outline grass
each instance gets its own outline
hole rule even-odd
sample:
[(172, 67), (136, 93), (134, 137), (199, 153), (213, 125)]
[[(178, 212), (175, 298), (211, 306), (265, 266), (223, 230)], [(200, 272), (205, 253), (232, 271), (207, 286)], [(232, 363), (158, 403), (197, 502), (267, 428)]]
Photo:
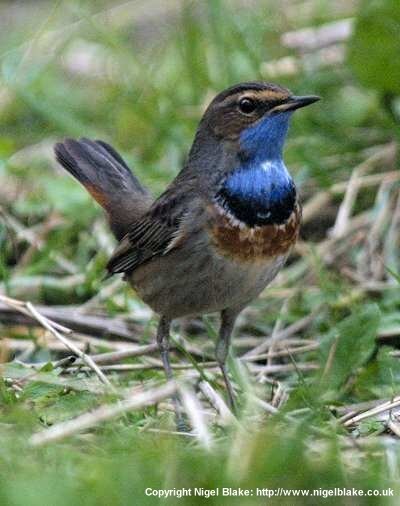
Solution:
[[(394, 488), (394, 498), (375, 497), (352, 499), (356, 504), (396, 504), (399, 493), (399, 433), (395, 410), (345, 427), (339, 418), (352, 410), (361, 411), (399, 395), (400, 362), (394, 352), (399, 343), (400, 305), (398, 282), (399, 263), (398, 178), (393, 174), (359, 190), (354, 204), (346, 204), (344, 193), (354, 169), (359, 166), (360, 178), (394, 172), (398, 166), (392, 149), (399, 132), (396, 116), (387, 111), (380, 89), (364, 89), (346, 55), (353, 42), (345, 42), (345, 56), (336, 64), (318, 64), (317, 50), (304, 55), (281, 44), (281, 34), (357, 15), (357, 7), (351, 2), (335, 7), (331, 1), (315, 0), (307, 4), (259, 2), (247, 9), (233, 1), (211, 0), (203, 2), (185, 2), (175, 11), (174, 1), (157, 11), (153, 2), (130, 2), (123, 7), (109, 1), (81, 1), (28, 4), (2, 2), (0, 22), (9, 28), (0, 31), (0, 293), (44, 306), (90, 307), (90, 315), (99, 311), (134, 324), (133, 337), (144, 344), (153, 340), (156, 320), (131, 290), (119, 283), (109, 293), (100, 279), (113, 243), (100, 211), (82, 189), (55, 165), (50, 146), (59, 138), (85, 136), (106, 139), (119, 149), (140, 178), (157, 195), (181, 168), (204, 106), (216, 92), (235, 82), (258, 79), (277, 81), (299, 94), (319, 94), (324, 101), (294, 117), (285, 155), (305, 203), (305, 221), (300, 244), (277, 282), (246, 310), (237, 329), (236, 357), (264, 342), (265, 338), (312, 315), (301, 329), (277, 341), (271, 350), (282, 354), (269, 359), (270, 370), (262, 382), (259, 375), (266, 358), (253, 364), (231, 359), (231, 370), (239, 388), (240, 424), (224, 423), (202, 399), (206, 416), (205, 429), (212, 441), (212, 450), (206, 450), (200, 438), (170, 434), (174, 422), (167, 402), (131, 412), (55, 443), (34, 448), (28, 443), (32, 434), (105, 404), (117, 402), (115, 394), (98, 392), (99, 380), (82, 372), (72, 377), (53, 365), (62, 354), (52, 351), (43, 329), (9, 322), (0, 311), (2, 377), (0, 384), (0, 505), (84, 504), (158, 504), (167, 500), (145, 495), (145, 489), (218, 488), (220, 495), (207, 498), (208, 504), (265, 504), (265, 497), (257, 496), (257, 488), (316, 489), (351, 488), (365, 490)], [(203, 322), (184, 322), (176, 331), (177, 345), (198, 350), (177, 354), (176, 362), (209, 361), (217, 321), (212, 316)], [(108, 375), (119, 394), (164, 381), (161, 371), (143, 370)], [(351, 212), (344, 235), (328, 239), (339, 210)], [(224, 486), (252, 490), (253, 496), (237, 498), (222, 496)], [(298, 71), (283, 74), (275, 62), (290, 55)], [(217, 374), (202, 368), (203, 377), (223, 396)], [(167, 499), (170, 504), (201, 504), (204, 496)], [(106, 351), (113, 345), (105, 340), (100, 344), (91, 340), (90, 354)], [(16, 359), (41, 365), (40, 374), (12, 361)], [(184, 372), (177, 373), (194, 393), (198, 384)], [(261, 408), (255, 397), (280, 410), (272, 416)], [(325, 195), (325, 203), (312, 213), (309, 202)], [(132, 365), (153, 363), (141, 357), (124, 361)], [(349, 504), (350, 498), (333, 497), (326, 503)], [(294, 498), (279, 497), (276, 504), (294, 504)], [(301, 354), (296, 348), (312, 343), (315, 347)], [(21, 357), (21, 344), (36, 344)], [(298, 503), (316, 504), (315, 499), (298, 499)], [(332, 48), (341, 55), (341, 45)]]

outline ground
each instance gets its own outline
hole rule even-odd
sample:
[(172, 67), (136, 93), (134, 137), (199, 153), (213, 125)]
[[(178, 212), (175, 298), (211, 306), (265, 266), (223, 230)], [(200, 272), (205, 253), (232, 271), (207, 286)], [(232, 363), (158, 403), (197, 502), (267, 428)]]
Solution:
[[(52, 504), (113, 505), (166, 503), (154, 491), (190, 489), (191, 496), (169, 498), (169, 504), (232, 504), (251, 504), (265, 504), (266, 489), (278, 491), (277, 504), (398, 504), (399, 493), (400, 424), (397, 419), (400, 371), (398, 346), (400, 333), (399, 262), (400, 201), (397, 153), (399, 126), (398, 31), (400, 27), (400, 11), (397, 1), (366, 2), (292, 1), (114, 2), (113, 1), (3, 2), (0, 7), (0, 344), (0, 504), (16, 506)], [(173, 331), (176, 384), (166, 384), (153, 342), (157, 319), (119, 278), (103, 281), (105, 263), (115, 244), (99, 207), (55, 162), (51, 145), (67, 136), (105, 139), (121, 151), (139, 178), (157, 195), (181, 168), (203, 109), (216, 92), (235, 82), (260, 79), (277, 82), (299, 94), (320, 94), (322, 101), (294, 116), (284, 157), (296, 181), (304, 208), (301, 238), (288, 263), (273, 285), (244, 312), (238, 323), (230, 367), (240, 403), (237, 421), (226, 408), (224, 387), (213, 362), (216, 317), (181, 321)], [(169, 393), (178, 387), (191, 431), (176, 435)], [(362, 490), (364, 497), (348, 497), (314, 498), (333, 488)], [(282, 489), (310, 491), (311, 499), (284, 497)], [(131, 354), (128, 358), (115, 354), (122, 350)], [(94, 356), (100, 370), (87, 360)]]

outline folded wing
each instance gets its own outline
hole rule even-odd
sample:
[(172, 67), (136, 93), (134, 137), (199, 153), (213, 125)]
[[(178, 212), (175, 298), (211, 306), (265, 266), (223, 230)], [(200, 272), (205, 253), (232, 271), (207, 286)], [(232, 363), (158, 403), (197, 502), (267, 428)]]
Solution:
[(117, 247), (107, 265), (108, 273), (112, 274), (126, 272), (131, 272), (141, 265), (157, 255), (164, 255), (183, 242), (185, 234), (183, 224), (187, 212), (185, 198), (182, 196), (172, 196), (174, 192), (167, 192), (163, 196), (158, 199), (150, 209), (143, 217), (133, 224), (128, 232)]

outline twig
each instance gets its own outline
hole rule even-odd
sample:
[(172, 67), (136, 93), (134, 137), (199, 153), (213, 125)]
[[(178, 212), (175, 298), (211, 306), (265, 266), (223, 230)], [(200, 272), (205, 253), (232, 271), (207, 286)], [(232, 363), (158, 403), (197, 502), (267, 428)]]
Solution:
[(85, 353), (75, 346), (75, 344), (61, 334), (49, 323), (47, 319), (40, 314), (30, 302), (26, 302), (26, 306), (34, 318), (45, 328), (57, 339), (63, 343), (70, 351), (79, 357), (89, 368), (93, 370), (100, 380), (103, 383), (113, 390), (112, 384), (110, 382), (102, 372), (90, 356)]
[(94, 355), (90, 358), (97, 364), (112, 364), (128, 358), (139, 357), (137, 356), (147, 355), (159, 351), (158, 345), (156, 343), (138, 347), (135, 349), (130, 349)]
[(278, 409), (271, 404), (263, 400), (252, 394), (250, 396), (253, 401), (265, 411), (270, 414), (274, 414), (278, 413)]
[[(319, 341), (314, 343), (311, 343), (304, 346), (300, 346), (296, 348), (288, 348), (277, 351), (265, 353), (266, 354), (253, 355), (245, 357), (238, 357), (246, 362), (252, 362), (265, 359), (272, 358), (290, 356), (297, 354), (304, 353), (318, 349), (320, 345)], [(271, 365), (271, 363), (267, 363), (267, 365)]]
[[(134, 371), (157, 370), (161, 370), (164, 368), (161, 362), (157, 361), (157, 362), (150, 364), (116, 364), (106, 365), (102, 366), (102, 371), (116, 371), (123, 372)], [(172, 363), (170, 365), (172, 369), (179, 370), (190, 370), (194, 369), (194, 365), (187, 363)], [(201, 362), (197, 365), (202, 368), (212, 369), (217, 368), (218, 365), (217, 362)], [(74, 372), (77, 368), (74, 363), (68, 370)], [(84, 367), (79, 367), (79, 370), (83, 371), (87, 371), (88, 369)]]
[(82, 360), (88, 367), (94, 371), (102, 383), (113, 389), (112, 385), (98, 367), (88, 355), (82, 351), (72, 342), (59, 332), (69, 333), (72, 331), (55, 322), (53, 322), (38, 312), (36, 308), (29, 302), (23, 302), (0, 295), (0, 300), (21, 312), (22, 313), (35, 319), (38, 323), (52, 334), (55, 338), (61, 342), (73, 353), (82, 359)]
[(283, 406), (286, 402), (288, 398), (288, 394), (285, 388), (283, 387), (281, 382), (277, 382), (277, 388), (274, 393), (271, 403), (271, 405), (277, 408), (279, 408)]
[(330, 232), (330, 236), (333, 238), (339, 238), (344, 235), (359, 191), (360, 185), (359, 187), (360, 178), (364, 175), (365, 171), (369, 169), (371, 165), (364, 164), (355, 168), (352, 172), (344, 197), (337, 213), (336, 220), (334, 225)]
[[(53, 324), (57, 328), (61, 329), (58, 325), (62, 324), (62, 332), (67, 333), (74, 331), (93, 336), (99, 337), (103, 336), (112, 339), (126, 339), (132, 341), (136, 341), (140, 338), (135, 336), (141, 332), (141, 327), (133, 322), (120, 318), (113, 318), (97, 315), (80, 314), (78, 307), (58, 306), (53, 307), (37, 305), (37, 310)], [(35, 326), (36, 322), (32, 320), (27, 312), (19, 310), (25, 303), (15, 299), (11, 299), (0, 294), (0, 321), (7, 323), (12, 323)], [(10, 304), (11, 300), (15, 304)]]
[(348, 405), (340, 406), (331, 406), (331, 410), (335, 412), (343, 417), (351, 413), (351, 417), (356, 415), (363, 411), (365, 411), (380, 405), (384, 402), (390, 402), (390, 400), (377, 399), (373, 400), (354, 403)]
[[(34, 341), (30, 339), (15, 339), (6, 337), (1, 340), (2, 345), (8, 349), (14, 352), (24, 351), (31, 348), (32, 345), (37, 345), (38, 348), (44, 347), (50, 351), (58, 353), (65, 351), (65, 346), (58, 341), (52, 338), (47, 339), (43, 342), (41, 337)], [(74, 340), (77, 347), (82, 350), (88, 346), (98, 348), (108, 348), (115, 351), (126, 350), (137, 350), (139, 345), (128, 342), (118, 341), (103, 341), (105, 340), (84, 336), (78, 336), (80, 340), (75, 340), (75, 336), (71, 333), (70, 338)]]
[[(320, 211), (322, 209), (328, 205), (334, 195), (339, 195), (346, 192), (348, 182), (341, 182), (333, 185), (326, 191), (319, 192), (306, 202), (303, 209), (303, 219), (302, 217), (303, 224), (310, 222)], [(384, 180), (388, 181), (392, 183), (400, 179), (400, 175), (399, 171), (389, 171), (386, 172), (365, 176), (359, 179), (358, 184), (358, 189), (366, 188), (379, 185)]]
[(258, 373), (259, 372), (266, 374), (274, 374), (290, 372), (298, 370), (300, 371), (315, 370), (319, 370), (319, 365), (312, 362), (307, 363), (289, 364), (275, 364), (268, 366), (261, 366), (251, 363), (247, 364), (251, 371), (252, 370)]
[[(345, 193), (348, 187), (348, 181), (333, 184), (328, 190), (318, 193), (305, 204), (303, 210), (303, 223), (307, 223), (315, 216), (329, 203), (333, 196), (340, 194)], [(372, 155), (360, 164), (355, 167), (352, 171), (360, 171), (363, 173), (381, 165), (393, 164), (396, 158), (397, 152), (397, 147), (396, 143), (392, 142), (382, 146)], [(379, 185), (383, 180), (387, 180), (393, 182), (400, 179), (400, 174), (398, 170), (391, 171), (363, 176), (358, 179), (358, 189)]]
[(232, 413), (223, 399), (207, 381), (202, 381), (199, 383), (199, 387), (204, 396), (207, 398), (211, 405), (219, 414), (223, 423), (224, 424), (228, 424), (237, 420)]
[(396, 397), (393, 401), (389, 401), (382, 404), (355, 416), (344, 422), (344, 426), (349, 426), (361, 421), (375, 416), (379, 414), (397, 407), (400, 406), (400, 397)]
[[(319, 305), (314, 311), (305, 317), (302, 318), (278, 332), (276, 334), (274, 338), (274, 342), (285, 339), (302, 330), (305, 328), (314, 320), (321, 308)], [(244, 354), (241, 358), (246, 358), (264, 353), (269, 347), (272, 341), (270, 336), (262, 343), (256, 347)]]
[[(29, 321), (32, 321), (32, 313), (31, 312), (28, 307), (28, 303), (26, 302), (11, 298), (0, 294), (0, 302), (3, 302), (5, 305), (14, 309), (18, 312), (23, 314), (29, 317)], [(44, 320), (54, 328), (64, 333), (68, 334), (72, 333), (72, 330), (50, 319), (43, 315), (40, 315)], [(34, 320), (38, 320), (35, 317)]]
[(389, 419), (388, 423), (388, 427), (399, 439), (400, 437), (400, 424), (391, 419)]

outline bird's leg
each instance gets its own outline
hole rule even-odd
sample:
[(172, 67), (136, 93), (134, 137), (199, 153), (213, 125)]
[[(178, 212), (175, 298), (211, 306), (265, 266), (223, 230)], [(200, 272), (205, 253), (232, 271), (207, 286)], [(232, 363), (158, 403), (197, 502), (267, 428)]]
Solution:
[(172, 379), (173, 375), (169, 359), (169, 341), (170, 329), (171, 321), (165, 317), (163, 315), (160, 319), (157, 331), (157, 342), (162, 360), (165, 373), (168, 380)]
[[(169, 344), (171, 320), (164, 316), (161, 316), (157, 331), (157, 341), (166, 377), (169, 381), (173, 378), (173, 374), (169, 358)], [(174, 394), (172, 398), (176, 419), (177, 427), (179, 431), (187, 432), (187, 428), (183, 417), (181, 408), (177, 394)]]
[(228, 395), (229, 405), (233, 412), (236, 412), (235, 395), (231, 383), (228, 377), (226, 366), (226, 362), (229, 352), (232, 333), (235, 321), (238, 314), (237, 310), (233, 311), (232, 309), (226, 309), (221, 312), (221, 322), (218, 341), (216, 348), (216, 359), (222, 372)]

